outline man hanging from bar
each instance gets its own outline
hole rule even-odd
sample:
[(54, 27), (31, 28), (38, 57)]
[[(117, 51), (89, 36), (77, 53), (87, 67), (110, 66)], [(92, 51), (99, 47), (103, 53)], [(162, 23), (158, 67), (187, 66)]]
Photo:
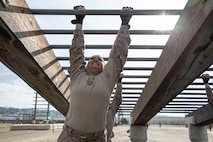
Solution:
[(115, 115), (122, 101), (122, 81), (121, 83), (123, 75), (124, 74), (120, 74), (120, 76), (118, 80), (116, 89), (112, 102), (109, 106), (107, 114), (106, 124), (107, 136), (107, 142), (111, 142), (111, 138), (114, 137), (114, 134), (112, 130), (113, 130), (114, 122)]
[(202, 77), (205, 87), (208, 100), (209, 104), (211, 104), (213, 107), (213, 97), (212, 88), (211, 90), (210, 86), (208, 82), (210, 78), (209, 74), (203, 74)]
[[(103, 58), (99, 55), (95, 55), (90, 58), (87, 65), (84, 56), (84, 36), (82, 28), (83, 27), (82, 23), (85, 16), (83, 11), (85, 10), (84, 6), (80, 5), (73, 8), (79, 12), (76, 16), (76, 19), (71, 21), (73, 25), (76, 24), (74, 32), (74, 37), (72, 40), (72, 45), (70, 48), (70, 66), (68, 70), (70, 75), (70, 87), (71, 91), (69, 109), (65, 121), (64, 128), (61, 134), (58, 139), (58, 142), (105, 142), (105, 137), (104, 133), (107, 111), (110, 99), (111, 94), (116, 83), (127, 59), (128, 49), (131, 40), (129, 33), (129, 22), (132, 16), (131, 10), (133, 12), (133, 7), (123, 7), (122, 12), (120, 16), (122, 22), (116, 38), (109, 55), (109, 60), (105, 65)], [(110, 24), (114, 21), (109, 21)]]

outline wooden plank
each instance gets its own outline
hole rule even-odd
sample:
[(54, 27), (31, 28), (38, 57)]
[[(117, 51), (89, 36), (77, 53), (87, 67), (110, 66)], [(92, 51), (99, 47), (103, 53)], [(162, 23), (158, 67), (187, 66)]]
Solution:
[(58, 110), (63, 114), (66, 115), (68, 108), (68, 103), (56, 86), (54, 85), (52, 81), (34, 59), (19, 40), (16, 37), (10, 29), (4, 25), (4, 24), (1, 18), (0, 21), (0, 49), (1, 53), (0, 56), (0, 60), (9, 68), (21, 78), (30, 86), (35, 90), (48, 101)]
[(10, 131), (26, 130), (49, 130), (50, 128), (50, 124), (15, 124), (10, 126)]
[(193, 125), (207, 125), (211, 123), (213, 123), (213, 105), (212, 107), (209, 103), (208, 105), (206, 105), (193, 112), (188, 114), (186, 117), (192, 117), (193, 115), (194, 120), (195, 120)]
[(68, 101), (65, 99), (68, 99), (70, 94), (69, 81), (61, 66), (57, 60), (45, 37), (41, 32), (39, 26), (36, 21), (33, 15), (29, 14), (30, 12), (27, 5), (24, 0), (18, 0), (14, 1), (10, 1), (8, 5), (5, 6), (0, 3), (1, 26), (1, 50), (1, 61), (18, 75), (32, 87), (42, 96), (46, 99), (64, 115), (67, 113), (68, 107)]
[(209, 41), (209, 38), (213, 31), (213, 1), (199, 1), (194, 5), (190, 5), (194, 0), (189, 0), (172, 33), (167, 44), (162, 53), (140, 97), (132, 113), (132, 124), (135, 125), (140, 124), (144, 125), (167, 104), (181, 92), (185, 88), (197, 77), (210, 66), (213, 62), (213, 45), (212, 43), (205, 48), (198, 48), (200, 47)]

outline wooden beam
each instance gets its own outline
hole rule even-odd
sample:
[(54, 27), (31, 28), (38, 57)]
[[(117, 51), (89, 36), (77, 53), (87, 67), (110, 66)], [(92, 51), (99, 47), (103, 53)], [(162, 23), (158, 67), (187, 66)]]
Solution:
[(212, 107), (209, 103), (208, 105), (206, 105), (193, 112), (189, 113), (186, 117), (193, 117), (194, 119), (195, 120), (193, 125), (208, 125), (209, 123), (213, 123), (213, 105)]
[(209, 42), (210, 35), (213, 33), (213, 1), (197, 1), (197, 3), (192, 6), (193, 0), (189, 0), (174, 29), (168, 41), (166, 46), (163, 51), (141, 95), (132, 113), (132, 125), (137, 125), (139, 124), (144, 125), (167, 104), (181, 92), (185, 88), (197, 77), (210, 66), (213, 62), (213, 43), (211, 43), (207, 46), (202, 46)]
[[(41, 33), (37, 35), (33, 35), (31, 31), (35, 31), (40, 32), (40, 29), (34, 17), (30, 12), (27, 5), (24, 0), (17, 0), (15, 1), (10, 1), (8, 5), (3, 5), (0, 2), (0, 13), (1, 17), (0, 19), (1, 23), (0, 28), (0, 42), (1, 44), (0, 49), (1, 53), (0, 56), (0, 60), (9, 68), (19, 76), (29, 85), (48, 101), (57, 109), (63, 114), (66, 115), (68, 108), (68, 101), (65, 99), (68, 99), (70, 94), (69, 81), (61, 66), (57, 60), (44, 35)], [(22, 32), (26, 30), (28, 32)]]

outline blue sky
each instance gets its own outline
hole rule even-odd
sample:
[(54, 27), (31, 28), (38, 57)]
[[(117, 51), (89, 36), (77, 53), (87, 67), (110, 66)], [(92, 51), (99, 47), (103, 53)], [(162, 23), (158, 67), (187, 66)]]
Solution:
[[(48, 9), (46, 8), (55, 9), (72, 9), (76, 5), (84, 5), (88, 9), (120, 9), (124, 6), (130, 6), (136, 9), (142, 10), (143, 9), (184, 9), (187, 0), (126, 0), (109, 0), (105, 1), (101, 0), (96, 0), (95, 2), (91, 2), (91, 0), (76, 0), (72, 1), (64, 0), (26, 0), (26, 1), (31, 9)], [(0, 62), (0, 106), (24, 108), (34, 107), (33, 102), (35, 95), (35, 91), (30, 87), (15, 74), (6, 67)], [(148, 29), (157, 30), (165, 29), (172, 30), (179, 17), (180, 16), (169, 16), (165, 17), (140, 16), (133, 16), (130, 22), (132, 30), (139, 29), (144, 30)], [(56, 19), (50, 16), (41, 16), (37, 15), (39, 16), (35, 16), (41, 28), (45, 29), (49, 28), (68, 29), (74, 29), (74, 25), (70, 24), (70, 20), (74, 18), (74, 16), (64, 16), (58, 17), (57, 22)], [(102, 16), (98, 17), (101, 22), (95, 22), (93, 16), (89, 16), (84, 19), (88, 23), (84, 25), (84, 29), (104, 29), (118, 30), (121, 20), (116, 16), (112, 17)], [(154, 45), (152, 44), (161, 45), (165, 45), (169, 35), (158, 37), (157, 36), (153, 42), (152, 38), (144, 36), (143, 39), (147, 42), (142, 43), (141, 38), (136, 35), (132, 35), (132, 44), (136, 44), (140, 41), (140, 44), (149, 45)], [(70, 35), (64, 35), (63, 37), (59, 37), (52, 35), (48, 36), (46, 35), (49, 44), (55, 44), (54, 42), (61, 44), (71, 44), (71, 39)], [(146, 52), (140, 53), (140, 51), (132, 50), (128, 56), (137, 56), (138, 51), (141, 56), (146, 56), (159, 57), (162, 51), (157, 51), (150, 53)], [(100, 40), (100, 44), (109, 43), (113, 43), (115, 37), (114, 34), (112, 38), (101, 38), (105, 40)], [(87, 37), (85, 36), (88, 45), (95, 42), (99, 44), (95, 38)], [(54, 51), (56, 55), (63, 55), (68, 54), (67, 52)], [(95, 54), (88, 50), (84, 53), (89, 55)], [(102, 51), (104, 52), (99, 54), (104, 57), (107, 51)], [(127, 63), (126, 66), (136, 66), (132, 62), (131, 65)], [(143, 66), (152, 66), (153, 68), (154, 64), (148, 65), (147, 64)], [(150, 38), (152, 41), (149, 41)], [(125, 74), (128, 75), (128, 72)], [(144, 22), (137, 22), (142, 21)]]

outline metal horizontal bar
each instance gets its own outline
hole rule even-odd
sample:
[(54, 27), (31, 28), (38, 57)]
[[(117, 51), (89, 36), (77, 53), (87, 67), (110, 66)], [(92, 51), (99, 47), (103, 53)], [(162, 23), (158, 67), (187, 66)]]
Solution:
[(137, 101), (132, 101), (126, 102), (122, 101), (123, 106), (124, 105), (131, 104), (135, 105)]
[(163, 110), (159, 112), (165, 111), (166, 112), (171, 112), (169, 113), (174, 112), (190, 112), (198, 110), (196, 109), (190, 109), (186, 110)]
[[(162, 109), (162, 110), (169, 111), (176, 111), (185, 109), (186, 110), (196, 110), (201, 107), (165, 107), (163, 108)], [(133, 110), (134, 108), (135, 107), (127, 108), (122, 107), (118, 109), (121, 110)]]
[(119, 117), (130, 117), (131, 116), (131, 112), (121, 112), (123, 111), (117, 113)]
[(117, 110), (120, 112), (127, 112), (131, 113), (133, 111), (129, 110)]
[[(129, 102), (134, 103), (138, 101), (139, 100), (130, 100), (124, 99), (122, 100), (123, 104)], [(189, 101), (189, 103), (194, 102), (208, 102), (206, 101)], [(180, 101), (182, 102), (186, 102), (188, 101), (182, 100)], [(181, 105), (179, 106), (184, 106), (185, 108), (185, 105)], [(172, 101), (175, 102), (180, 102), (178, 101)], [(192, 104), (191, 104), (191, 105), (195, 106)], [(174, 105), (173, 103), (172, 105)], [(169, 106), (168, 104), (167, 106)], [(199, 106), (200, 106), (200, 105), (199, 104)]]
[[(124, 70), (141, 70), (152, 71), (153, 67), (124, 67)], [(151, 76), (149, 75), (124, 75), (123, 79), (124, 78), (148, 78)], [(68, 70), (69, 67), (67, 65), (66, 67), (64, 66), (61, 68), (64, 70)]]
[(184, 114), (192, 112), (193, 111), (167, 111), (163, 110), (165, 111), (161, 111), (157, 113), (184, 113)]
[[(190, 109), (186, 110), (188, 109), (184, 110), (162, 110), (159, 112), (157, 113), (188, 113), (196, 110), (199, 108), (195, 109)], [(119, 109), (117, 113), (128, 112), (131, 114), (131, 113), (133, 109)]]
[(196, 105), (200, 106), (201, 104), (202, 106), (207, 104), (207, 102), (171, 102), (168, 104), (166, 105), (184, 105), (184, 106), (188, 104), (188, 105), (192, 105), (192, 106)]
[(118, 116), (122, 117), (125, 116), (131, 116), (131, 112), (118, 112), (118, 114), (117, 112)]
[[(151, 76), (149, 75), (124, 75), (123, 79), (124, 78), (140, 78), (138, 79), (144, 78), (148, 78)], [(125, 67), (124, 70), (152, 70), (152, 68), (144, 67)]]
[[(130, 44), (129, 49), (154, 49), (152, 50), (157, 49), (162, 49), (165, 47), (163, 46), (159, 46), (155, 45), (157, 46), (149, 45), (131, 45)], [(85, 45), (86, 49), (112, 49), (110, 48), (114, 45)], [(51, 45), (49, 46), (53, 49), (69, 49), (71, 45)]]
[(120, 105), (121, 107), (126, 106), (135, 106), (135, 104), (122, 104)]
[(135, 106), (124, 106), (126, 105), (122, 106), (120, 104), (119, 108), (133, 108)]
[(126, 113), (131, 114), (132, 111), (130, 110), (118, 110), (118, 113)]
[(187, 103), (200, 103), (198, 102), (202, 103), (205, 102), (206, 103), (209, 101), (205, 100), (207, 101), (203, 100), (198, 101), (192, 100), (193, 101), (187, 100), (180, 100), (182, 101), (178, 100), (173, 100), (172, 102), (178, 103), (176, 102), (180, 102), (184, 103), (182, 102)]
[(206, 99), (207, 101), (207, 97), (203, 98), (205, 97), (177, 97), (175, 98), (174, 99), (174, 100), (187, 99), (193, 100), (198, 99)]
[(199, 108), (191, 108), (193, 107), (189, 108), (191, 107), (183, 108), (177, 108), (173, 107), (175, 108), (162, 108), (162, 110), (168, 110), (172, 111), (173, 110), (197, 110)]
[(133, 106), (132, 108), (119, 108), (119, 110), (133, 110)]
[[(205, 90), (205, 88), (186, 88), (183, 90)], [(205, 87), (205, 86), (204, 85), (204, 87)]]
[(132, 103), (136, 103), (138, 101), (136, 100), (122, 100), (123, 105), (124, 104), (128, 102)]
[(162, 109), (175, 109), (173, 108), (178, 109), (193, 108), (198, 108), (200, 107), (192, 106), (183, 106), (185, 107), (179, 106), (175, 107), (171, 106), (173, 107), (165, 107)]
[[(138, 35), (142, 34), (148, 35), (152, 34), (150, 35), (167, 35), (171, 33), (171, 30), (159, 31), (161, 30), (130, 30), (130, 32), (129, 30), (130, 34), (134, 34)], [(84, 30), (84, 34), (106, 34), (104, 35), (109, 34), (117, 34), (118, 32), (118, 30)], [(44, 34), (73, 34), (74, 30), (46, 30), (44, 29), (40, 31)]]
[[(200, 83), (193, 83), (190, 85), (204, 85), (204, 83), (202, 82)], [(211, 85), (213, 85), (213, 83), (208, 83)]]
[[(122, 92), (122, 94), (132, 94), (130, 95), (137, 94), (135, 95), (139, 94), (140, 96), (141, 92)], [(114, 93), (115, 92), (111, 93), (114, 94)]]
[(170, 102), (170, 103), (165, 106), (179, 106), (177, 105), (184, 106), (203, 106), (204, 102), (203, 104), (195, 104), (183, 103), (179, 104), (181, 103)]
[[(207, 99), (208, 98), (198, 97), (199, 98), (191, 97), (177, 97), (172, 101), (171, 102), (181, 101), (179, 100), (194, 102), (196, 99), (196, 101), (200, 100), (201, 102), (205, 101), (206, 103)], [(122, 96), (123, 94), (122, 98), (126, 99), (138, 99), (140, 96), (141, 92), (122, 92)], [(132, 94), (130, 95), (135, 94), (139, 94), (138, 98), (137, 96), (123, 96), (126, 94)], [(132, 100), (134, 101), (136, 100)], [(114, 95), (114, 92), (113, 93)], [(112, 97), (113, 99), (113, 96)]]
[[(156, 61), (159, 59), (157, 58), (127, 58), (127, 61)], [(59, 60), (69, 60), (69, 57), (56, 57), (58, 61)], [(104, 60), (107, 61), (108, 61), (108, 58), (105, 57)], [(85, 60), (89, 60), (89, 57), (86, 57)]]
[[(198, 92), (200, 93), (194, 92), (192, 93), (181, 93), (178, 95), (206, 95), (206, 93), (202, 93)], [(205, 89), (204, 88), (204, 90), (205, 90)]]
[(122, 82), (122, 84), (129, 85), (142, 85), (147, 83), (148, 82), (144, 82), (140, 81), (142, 82)]
[(122, 112), (127, 112), (131, 113), (133, 109), (120, 109), (117, 111)]
[[(190, 111), (190, 112), (195, 110), (162, 110), (160, 112), (189, 112)], [(195, 109), (196, 110), (196, 109)]]
[(122, 98), (125, 99), (137, 99), (141, 96), (140, 95), (136, 96), (128, 96), (122, 95)]
[(120, 113), (118, 112), (127, 112), (131, 113), (133, 111), (131, 110), (119, 110), (116, 112)]
[(122, 87), (123, 90), (143, 90), (144, 88), (145, 87), (140, 88), (130, 87)]
[(30, 9), (32, 13), (32, 14), (41, 15), (117, 15), (124, 14), (129, 15), (127, 14), (140, 15), (180, 15), (182, 11), (182, 10), (149, 10), (134, 10), (130, 12), (127, 13), (122, 10), (87, 10), (81, 11), (65, 9)]

